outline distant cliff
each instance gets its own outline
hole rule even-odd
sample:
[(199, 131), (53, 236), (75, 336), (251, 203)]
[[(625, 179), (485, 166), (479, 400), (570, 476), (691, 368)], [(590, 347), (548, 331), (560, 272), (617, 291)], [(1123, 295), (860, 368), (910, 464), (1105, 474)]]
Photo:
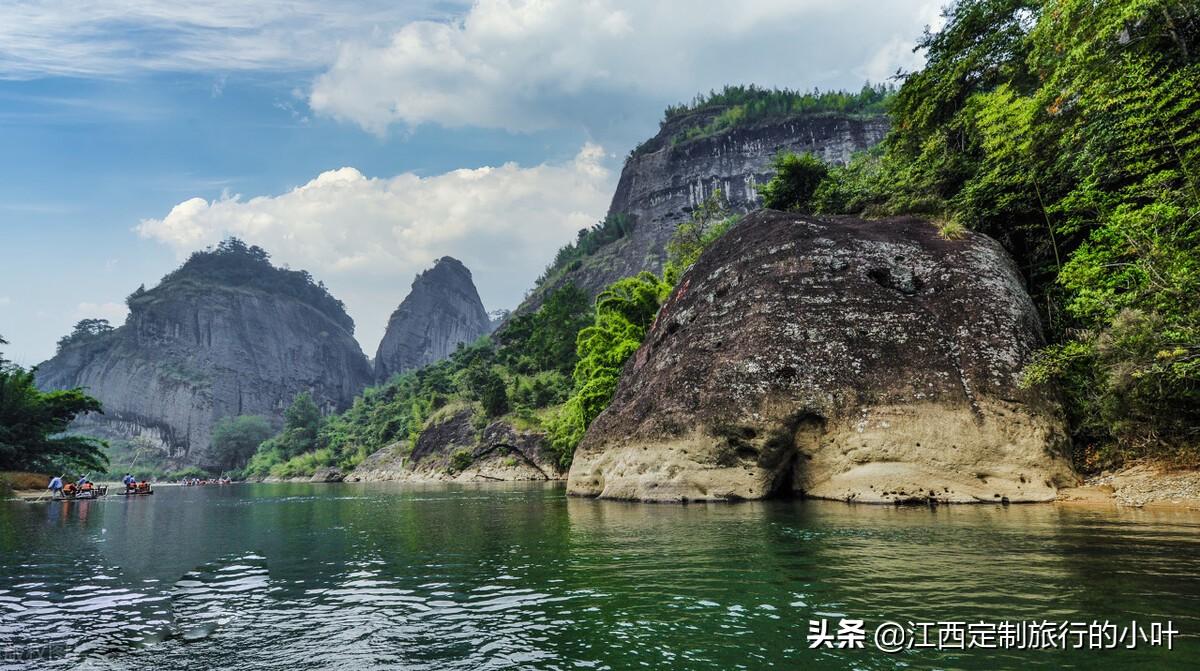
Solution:
[(226, 416), (258, 414), (278, 420), (297, 392), (309, 391), (326, 412), (344, 408), (371, 379), (370, 367), (353, 336), (354, 325), (340, 303), (305, 272), (274, 268), (262, 250), (231, 239), (212, 251), (197, 253), (148, 292), (140, 289), (128, 299), (130, 313), (124, 325), (105, 334), (68, 339), (57, 354), (37, 368), (38, 384), (45, 389), (83, 387), (103, 403), (105, 415), (87, 417), (81, 429), (109, 437), (147, 436), (157, 440), (170, 457), (181, 462), (203, 463), (213, 423)]
[(433, 267), (423, 272), (414, 280), (410, 293), (392, 314), (375, 358), (375, 379), (381, 383), (395, 374), (417, 369), (449, 356), (459, 344), (469, 343), (492, 331), (492, 322), (480, 299), (469, 270), (458, 260), (448, 256), (439, 259)]
[(696, 136), (698, 131), (707, 127), (727, 109), (720, 105), (673, 116), (662, 125), (658, 134), (633, 151), (625, 163), (608, 214), (630, 218), (633, 232), (567, 268), (550, 273), (518, 310), (535, 309), (549, 292), (569, 282), (593, 296), (613, 281), (645, 270), (660, 271), (666, 255), (665, 247), (678, 224), (688, 219), (693, 208), (719, 188), (733, 212), (747, 212), (761, 205), (757, 187), (772, 177), (771, 162), (779, 152), (813, 153), (829, 163), (845, 164), (854, 152), (870, 148), (881, 140), (890, 126), (886, 116), (879, 114), (801, 113), (749, 122)]

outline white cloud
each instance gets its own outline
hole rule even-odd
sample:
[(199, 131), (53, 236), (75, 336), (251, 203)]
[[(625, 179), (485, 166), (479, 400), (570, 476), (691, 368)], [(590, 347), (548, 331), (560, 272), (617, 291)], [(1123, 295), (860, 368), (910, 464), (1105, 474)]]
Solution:
[(925, 25), (938, 23), (940, 0), (748, 0), (738, 3), (698, 3), (693, 0), (479, 0), (465, 17), (453, 22), (414, 21), (381, 39), (346, 41), (331, 68), (315, 81), (309, 100), (313, 109), (382, 134), (391, 123), (487, 126), (525, 131), (585, 120), (594, 126), (626, 113), (635, 101), (670, 102), (689, 99), (697, 92), (735, 82), (809, 89), (859, 86), (867, 79), (878, 81), (902, 67), (911, 69), (921, 61), (910, 52)]
[(0, 306), (6, 306), (11, 304), (13, 302), (9, 296), (0, 296)]
[(106, 319), (114, 326), (118, 326), (124, 323), (129, 308), (123, 303), (107, 302), (102, 303), (88, 302), (81, 302), (76, 307), (74, 315), (75, 319), (101, 318)]
[(407, 292), (413, 276), (445, 254), (461, 259), (471, 270), (487, 308), (514, 307), (561, 245), (603, 216), (614, 186), (613, 174), (605, 166), (602, 148), (589, 143), (571, 160), (528, 167), (513, 164), (458, 170), (426, 178), (408, 172), (389, 178), (369, 178), (350, 166), (324, 172), (305, 184), (280, 195), (245, 198), (233, 195), (211, 201), (195, 198), (181, 202), (162, 218), (143, 220), (135, 229), (140, 235), (171, 245), (182, 256), (231, 234), (265, 247), (277, 262), (309, 270), (344, 301), (359, 327), (359, 340), (372, 355), (391, 312)]
[[(117, 76), (136, 71), (186, 71), (191, 72), (308, 69), (323, 67), (333, 58), (340, 40), (363, 36), (381, 27), (394, 26), (416, 18), (428, 18), (439, 4), (434, 0), (399, 3), (382, 0), (359, 0), (351, 6), (319, 0), (208, 0), (199, 3), (188, 0), (34, 0), (0, 3), (0, 78), (28, 78), (49, 75), (88, 76)], [(214, 84), (214, 94), (222, 87)]]

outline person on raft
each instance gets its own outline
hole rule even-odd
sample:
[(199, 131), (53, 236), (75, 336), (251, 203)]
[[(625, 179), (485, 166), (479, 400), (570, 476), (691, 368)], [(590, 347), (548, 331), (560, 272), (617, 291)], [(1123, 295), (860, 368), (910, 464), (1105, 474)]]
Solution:
[(127, 473), (122, 480), (122, 482), (125, 486), (127, 491), (135, 488), (135, 479), (131, 474)]
[(52, 498), (62, 498), (63, 494), (63, 476), (59, 475), (52, 478), (49, 483), (48, 488), (50, 490)]

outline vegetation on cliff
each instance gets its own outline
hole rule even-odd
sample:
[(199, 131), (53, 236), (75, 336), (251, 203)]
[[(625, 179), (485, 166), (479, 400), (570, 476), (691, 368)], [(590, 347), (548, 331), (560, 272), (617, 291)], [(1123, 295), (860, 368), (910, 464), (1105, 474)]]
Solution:
[(126, 299), (132, 310), (140, 301), (151, 301), (160, 291), (171, 285), (188, 281), (204, 283), (218, 281), (228, 285), (256, 289), (275, 295), (292, 297), (314, 308), (350, 333), (354, 330), (353, 320), (346, 314), (343, 303), (331, 295), (323, 283), (315, 281), (308, 271), (275, 267), (271, 264), (269, 254), (260, 247), (246, 244), (238, 238), (231, 237), (210, 248), (192, 253), (179, 268), (165, 276), (157, 287), (148, 291), (141, 287)]
[(596, 298), (593, 323), (579, 332), (576, 343), (578, 361), (573, 372), (574, 390), (564, 405), (551, 415), (548, 427), (551, 443), (564, 467), (569, 465), (575, 447), (581, 440), (588, 426), (612, 399), (623, 364), (638, 348), (671, 286), (652, 273), (642, 272), (638, 276), (622, 279), (609, 286)]
[(60, 352), (65, 348), (72, 345), (94, 341), (112, 333), (114, 329), (108, 320), (100, 318), (90, 318), (78, 321), (73, 328), (72, 332), (58, 340), (56, 352)]
[[(33, 370), (27, 370), (10, 362), (0, 355), (0, 471), (66, 472), (103, 470), (107, 462), (103, 452), (104, 442), (90, 437), (63, 434), (75, 416), (92, 412), (101, 412), (101, 403), (77, 389), (42, 392), (35, 386)], [(1, 337), (0, 346), (8, 343)]]
[(686, 269), (698, 259), (702, 251), (737, 222), (738, 217), (731, 216), (718, 189), (696, 207), (689, 220), (678, 227), (667, 246), (668, 258), (661, 277), (648, 272), (617, 281), (601, 292), (595, 301), (593, 323), (579, 332), (576, 341), (577, 362), (573, 370), (574, 390), (565, 403), (549, 415), (547, 427), (551, 444), (564, 468), (570, 464), (575, 450), (591, 423), (611, 401), (622, 369), (629, 358), (637, 351), (654, 321), (660, 307)]
[(561, 247), (557, 252), (554, 259), (535, 283), (540, 286), (560, 272), (574, 270), (582, 263), (583, 259), (594, 254), (607, 245), (631, 234), (634, 228), (634, 220), (623, 214), (612, 214), (591, 227), (579, 230), (575, 241)]
[(694, 112), (706, 109), (720, 108), (727, 112), (731, 110), (741, 110), (735, 114), (739, 119), (752, 120), (816, 112), (861, 113), (881, 113), (886, 111), (886, 103), (895, 90), (891, 85), (866, 83), (857, 93), (842, 91), (821, 91), (815, 88), (812, 92), (762, 87), (755, 85), (726, 85), (721, 90), (698, 94), (688, 103), (668, 106), (664, 113), (663, 124)]
[(722, 110), (706, 123), (689, 126), (672, 137), (673, 144), (711, 136), (742, 125), (791, 116), (820, 113), (859, 114), (882, 114), (895, 89), (885, 84), (874, 85), (867, 83), (856, 93), (841, 91), (818, 91), (804, 92), (787, 89), (764, 88), (753, 85), (724, 86), (722, 90), (697, 95), (690, 103), (670, 106), (666, 110), (661, 124), (665, 125), (695, 112), (706, 110)]
[(818, 158), (810, 154), (782, 154), (775, 159), (772, 166), (775, 172), (774, 177), (760, 189), (764, 208), (802, 210), (811, 207), (814, 195), (828, 176), (828, 167)]
[(920, 41), (929, 58), (925, 69), (907, 76), (890, 104), (894, 128), (882, 146), (842, 168), (835, 167), (809, 198), (784, 204), (817, 211), (870, 214), (924, 213), (943, 220), (948, 235), (968, 227), (1000, 240), (1020, 263), (1052, 341), (1026, 373), (1027, 384), (1051, 383), (1063, 387), (1082, 465), (1147, 454), (1195, 462), (1200, 451), (1200, 246), (1200, 6), (1171, 0), (1092, 2), (1088, 0), (963, 0), (946, 10), (947, 26)]

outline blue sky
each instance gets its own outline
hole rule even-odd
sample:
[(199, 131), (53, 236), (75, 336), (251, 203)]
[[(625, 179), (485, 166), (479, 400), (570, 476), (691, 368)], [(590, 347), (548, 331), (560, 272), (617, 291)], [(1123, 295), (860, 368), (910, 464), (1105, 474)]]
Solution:
[(46, 358), (75, 321), (90, 316), (124, 319), (123, 298), (140, 284), (152, 285), (190, 252), (232, 233), (266, 247), (279, 263), (309, 270), (346, 302), (365, 353), (373, 354), (388, 316), (406, 293), (414, 275), (444, 253), (458, 256), (472, 269), (488, 309), (514, 307), (556, 250), (579, 228), (603, 216), (623, 158), (633, 144), (655, 132), (662, 107), (726, 83), (852, 89), (921, 63), (910, 48), (924, 26), (937, 23), (939, 3), (919, 0), (751, 0), (734, 9), (727, 3), (608, 0), (483, 0), (478, 3), (276, 1), (79, 0), (76, 4), (36, 0), (0, 6), (0, 332), (11, 342), (5, 355), (29, 366)]

